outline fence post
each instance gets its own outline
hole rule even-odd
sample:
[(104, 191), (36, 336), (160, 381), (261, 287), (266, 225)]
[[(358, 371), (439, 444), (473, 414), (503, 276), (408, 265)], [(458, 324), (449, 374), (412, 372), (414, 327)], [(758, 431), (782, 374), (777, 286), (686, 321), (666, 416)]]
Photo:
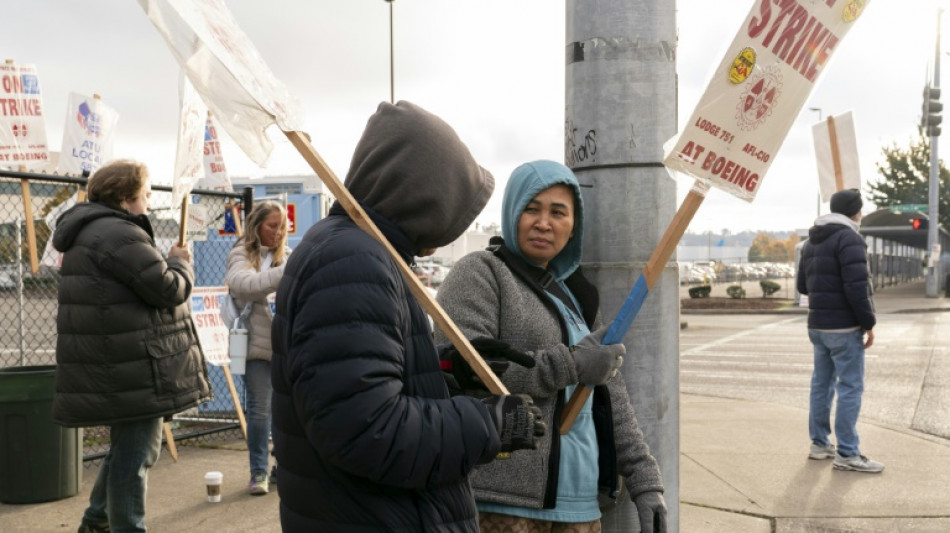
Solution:
[(242, 198), (244, 216), (246, 217), (253, 209), (254, 196), (252, 187), (247, 186), (243, 188), (243, 200)]

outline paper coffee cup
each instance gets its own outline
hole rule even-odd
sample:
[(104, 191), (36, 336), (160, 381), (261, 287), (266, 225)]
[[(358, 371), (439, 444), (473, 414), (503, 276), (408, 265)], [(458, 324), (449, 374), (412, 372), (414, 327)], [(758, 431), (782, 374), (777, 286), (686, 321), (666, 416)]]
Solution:
[(205, 479), (208, 502), (221, 502), (221, 487), (223, 478), (223, 474), (218, 471), (212, 471), (205, 474)]

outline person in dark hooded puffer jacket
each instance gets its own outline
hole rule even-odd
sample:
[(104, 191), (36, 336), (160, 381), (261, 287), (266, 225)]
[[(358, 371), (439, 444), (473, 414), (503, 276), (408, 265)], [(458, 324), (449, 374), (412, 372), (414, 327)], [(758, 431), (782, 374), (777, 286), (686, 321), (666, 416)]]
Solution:
[(151, 192), (146, 166), (132, 160), (115, 160), (98, 169), (87, 183), (88, 202), (75, 205), (59, 217), (51, 243), (63, 254), (58, 299), (55, 389), (52, 414), (54, 422), (67, 427), (102, 426), (110, 427), (110, 447), (99, 470), (79, 532), (145, 531), (147, 471), (159, 457), (163, 418), (195, 406), (211, 397), (206, 367), (191, 318), (190, 297), (195, 280), (188, 248), (173, 246), (166, 259), (156, 247), (147, 214)]
[[(358, 227), (337, 202), (322, 221), (310, 228), (289, 259), (276, 296), (276, 315), (272, 324), (273, 438), (278, 467), (281, 527), (286, 532), (355, 533), (383, 532), (424, 533), (477, 533), (477, 514), (468, 476), (477, 464), (492, 460), (499, 453), (534, 447), (543, 425), (534, 422), (541, 412), (523, 395), (491, 396), (483, 401), (465, 396), (450, 397), (444, 381), (426, 313), (413, 296), (396, 262), (383, 245)], [(454, 131), (440, 118), (403, 100), (394, 105), (383, 102), (369, 120), (354, 153), (345, 184), (405, 263), (429, 254), (459, 238), (486, 204), (495, 185), (492, 176), (478, 165)]]
[[(860, 410), (864, 384), (865, 349), (873, 345), (876, 320), (871, 290), (865, 239), (859, 232), (863, 204), (859, 190), (850, 189), (835, 192), (830, 199), (831, 213), (818, 217), (803, 248), (797, 276), (797, 288), (800, 293), (808, 296), (808, 334), (814, 349), (814, 367), (811, 382), (809, 419), (810, 445), (809, 458), (817, 460), (833, 459), (833, 469), (879, 474), (885, 466), (861, 454), (856, 425)], [(828, 440), (831, 433), (831, 407), (836, 392), (837, 398), (834, 433), (837, 439), (837, 448)]]

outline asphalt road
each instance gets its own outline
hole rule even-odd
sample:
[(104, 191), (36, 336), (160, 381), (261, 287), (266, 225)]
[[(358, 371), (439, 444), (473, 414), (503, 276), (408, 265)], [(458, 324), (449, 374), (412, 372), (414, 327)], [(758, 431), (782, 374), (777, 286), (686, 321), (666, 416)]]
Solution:
[[(687, 324), (680, 337), (680, 380), (682, 392), (728, 398), (759, 400), (807, 409), (813, 354), (806, 330), (806, 315), (745, 314), (739, 315), (691, 315), (681, 317)], [(866, 378), (861, 419), (950, 439), (950, 313), (936, 312), (878, 314), (874, 345), (866, 353)]]

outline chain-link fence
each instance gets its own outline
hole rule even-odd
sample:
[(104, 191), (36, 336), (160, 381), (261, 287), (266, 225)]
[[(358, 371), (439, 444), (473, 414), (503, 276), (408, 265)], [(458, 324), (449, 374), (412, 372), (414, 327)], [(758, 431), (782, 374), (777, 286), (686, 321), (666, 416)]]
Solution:
[[(83, 199), (86, 179), (17, 172), (0, 172), (0, 317), (0, 368), (55, 364), (60, 254), (53, 250), (50, 242), (57, 216), (75, 202)], [(192, 255), (196, 277), (196, 286), (223, 286), (226, 273), (228, 253), (236, 241), (242, 215), (253, 201), (251, 189), (245, 189), (244, 194), (193, 190), (191, 201), (204, 207), (209, 216), (192, 245)], [(236, 438), (241, 435), (236, 412), (223, 371), (220, 367), (209, 365), (209, 375), (215, 399), (176, 415), (170, 425), (176, 441), (188, 439), (198, 443)], [(165, 253), (178, 240), (182, 205), (172, 206), (171, 187), (153, 186), (149, 218), (154, 230), (156, 246)], [(109, 447), (109, 428), (93, 427), (84, 429), (84, 460), (87, 465), (104, 457)], [(242, 376), (233, 376), (242, 410), (244, 406)]]

